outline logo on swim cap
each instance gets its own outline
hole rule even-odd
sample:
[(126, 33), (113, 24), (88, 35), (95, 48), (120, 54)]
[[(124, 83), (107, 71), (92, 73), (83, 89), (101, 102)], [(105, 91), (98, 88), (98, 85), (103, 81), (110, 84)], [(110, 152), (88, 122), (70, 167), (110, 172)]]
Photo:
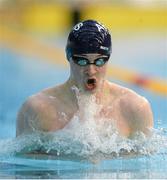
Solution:
[(69, 34), (66, 47), (66, 55), (68, 60), (75, 54), (79, 54), (98, 53), (110, 57), (112, 44), (111, 43), (111, 36), (107, 28), (106, 28), (100, 23), (96, 21), (92, 20), (86, 20), (75, 25)]

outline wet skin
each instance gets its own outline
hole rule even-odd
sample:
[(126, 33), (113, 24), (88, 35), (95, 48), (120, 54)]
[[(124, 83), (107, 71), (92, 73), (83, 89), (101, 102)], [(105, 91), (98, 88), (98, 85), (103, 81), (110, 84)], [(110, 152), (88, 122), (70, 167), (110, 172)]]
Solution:
[[(79, 109), (76, 89), (78, 89), (80, 97), (83, 95), (87, 95), (87, 97), (95, 96), (95, 102), (102, 108), (95, 115), (95, 120), (102, 119), (108, 119), (108, 121), (112, 121), (115, 125), (120, 135), (127, 137), (132, 137), (134, 133), (140, 131), (146, 134), (149, 134), (149, 129), (153, 127), (153, 117), (150, 105), (148, 101), (143, 97), (137, 94), (129, 89), (110, 82), (106, 78), (106, 74), (108, 63), (107, 63), (100, 67), (91, 64), (87, 66), (80, 66), (76, 64), (70, 59), (70, 76), (68, 80), (63, 84), (53, 87), (44, 90), (28, 98), (26, 102), (22, 106), (18, 114), (17, 123), (17, 136), (26, 133), (30, 133), (39, 130), (47, 132), (60, 130), (65, 127), (67, 127), (73, 116), (83, 109)], [(103, 57), (99, 54), (83, 54), (76, 56), (81, 56), (87, 58), (92, 64), (96, 58)], [(82, 112), (80, 112), (79, 114), (81, 122), (85, 120), (82, 117)], [(86, 102), (82, 105), (85, 107), (87, 106)]]

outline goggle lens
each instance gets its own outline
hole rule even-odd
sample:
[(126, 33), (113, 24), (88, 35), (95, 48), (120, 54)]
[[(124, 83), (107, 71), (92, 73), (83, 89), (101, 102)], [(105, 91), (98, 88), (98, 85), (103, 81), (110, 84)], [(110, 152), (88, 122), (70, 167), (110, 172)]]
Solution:
[(75, 63), (80, 66), (86, 66), (90, 64), (93, 64), (100, 67), (101, 66), (103, 66), (108, 60), (108, 58), (104, 57), (96, 59), (93, 63), (92, 63), (87, 59), (83, 57), (75, 57), (75, 56), (72, 58), (74, 62)]
[(95, 60), (95, 65), (98, 66), (103, 66), (106, 62), (107, 61), (103, 58), (98, 58), (100, 59)]
[(79, 65), (82, 66), (86, 66), (88, 64), (88, 60), (86, 59), (81, 59), (83, 58), (79, 59), (75, 62)]

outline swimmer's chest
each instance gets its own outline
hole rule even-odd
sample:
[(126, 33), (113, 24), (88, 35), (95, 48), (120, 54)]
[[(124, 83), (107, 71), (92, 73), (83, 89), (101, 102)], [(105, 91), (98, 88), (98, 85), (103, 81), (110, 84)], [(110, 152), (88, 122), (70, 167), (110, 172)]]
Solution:
[[(85, 117), (87, 117), (87, 114), (83, 114), (82, 109), (79, 110), (77, 107), (71, 107), (67, 104), (65, 105), (61, 105), (58, 107), (52, 104), (51, 108), (50, 108), (47, 110), (48, 118), (45, 119), (45, 122), (42, 123), (43, 130), (46, 131), (55, 131), (63, 128), (67, 125), (68, 125), (71, 120), (72, 120), (74, 116), (78, 116), (78, 120), (79, 119), (82, 121), (86, 121)], [(105, 121), (110, 121), (115, 124), (117, 128), (120, 133), (126, 136), (129, 134), (130, 130), (128, 126), (127, 120), (122, 115), (120, 109), (119, 104), (115, 104), (114, 106), (102, 106), (100, 110), (95, 111), (94, 118), (91, 120), (100, 121), (105, 119)]]

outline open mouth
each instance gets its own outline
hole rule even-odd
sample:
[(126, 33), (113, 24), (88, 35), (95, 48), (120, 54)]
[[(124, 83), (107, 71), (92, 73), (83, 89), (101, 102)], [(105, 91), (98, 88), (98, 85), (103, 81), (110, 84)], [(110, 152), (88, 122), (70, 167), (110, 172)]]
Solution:
[(86, 88), (89, 90), (94, 90), (92, 89), (96, 88), (96, 79), (95, 78), (91, 78), (87, 80), (86, 84)]

